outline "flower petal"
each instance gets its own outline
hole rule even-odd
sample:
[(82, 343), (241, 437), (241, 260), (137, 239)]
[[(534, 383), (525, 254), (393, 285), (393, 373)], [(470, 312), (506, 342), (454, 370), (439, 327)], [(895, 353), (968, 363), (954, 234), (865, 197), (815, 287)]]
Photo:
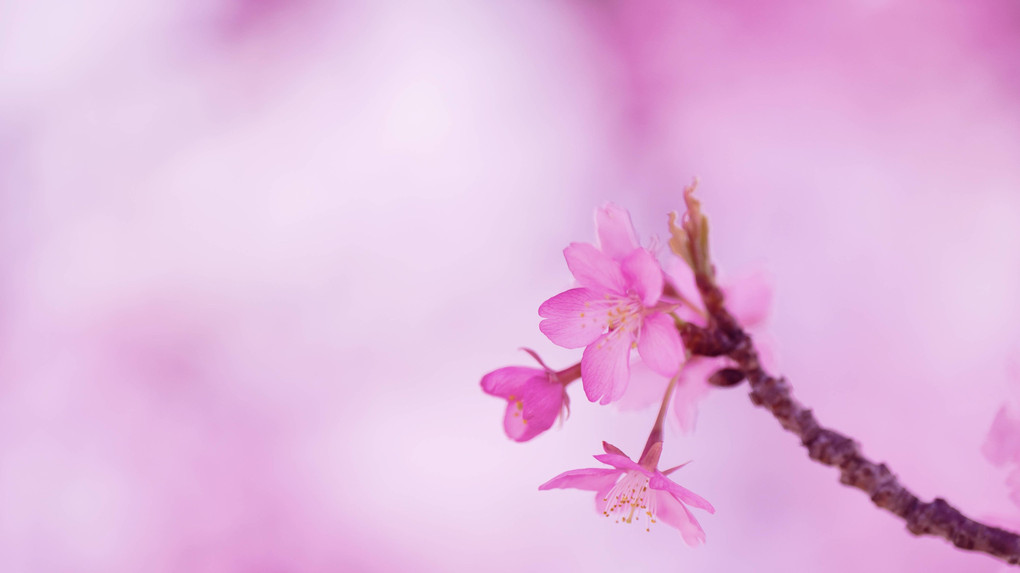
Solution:
[(519, 397), (523, 395), (525, 386), (534, 378), (547, 379), (547, 372), (540, 369), (525, 367), (504, 367), (489, 373), (482, 377), (481, 384), (482, 388), (485, 393), (507, 399), (511, 396)]
[(1020, 468), (1014, 466), (1014, 468), (1007, 477), (1006, 484), (1011, 491), (1009, 497), (1019, 508), (1020, 506)]
[(629, 381), (629, 357), (633, 338), (631, 332), (621, 327), (604, 335), (586, 347), (581, 359), (581, 377), (586, 396), (592, 402), (599, 401), (603, 406), (621, 397), (625, 391)]
[(656, 499), (656, 510), (655, 514), (658, 519), (679, 530), (685, 542), (692, 547), (705, 542), (706, 536), (698, 521), (684, 505), (670, 494), (661, 490), (654, 492)]
[(687, 489), (674, 482), (660, 472), (656, 472), (650, 479), (649, 486), (652, 489), (668, 492), (684, 503), (697, 508), (702, 509), (714, 514), (716, 510), (708, 501)]
[(654, 372), (644, 362), (638, 361), (631, 365), (630, 383), (626, 392), (620, 400), (614, 403), (621, 411), (634, 411), (647, 408), (654, 404), (658, 407), (661, 401), (668, 383), (667, 379)]
[(682, 432), (689, 433), (695, 429), (698, 411), (698, 404), (712, 389), (707, 380), (712, 373), (731, 364), (725, 357), (710, 357), (696, 356), (685, 362), (681, 369), (673, 400), (673, 412)]
[(530, 440), (549, 429), (552, 425), (555, 418), (548, 420), (527, 420), (522, 413), (523, 401), (508, 401), (507, 407), (504, 418), (504, 430), (508, 437), (517, 442), (525, 442)]
[(1010, 461), (1020, 461), (1020, 418), (1016, 417), (1008, 406), (1004, 405), (999, 410), (992, 424), (985, 442), (982, 448), (982, 452), (993, 465), (1001, 466)]
[(521, 414), (521, 403), (516, 401), (507, 402), (507, 410), (503, 417), (503, 431), (507, 432), (507, 437), (515, 441), (526, 441), (550, 428), (548, 427), (543, 428), (535, 424), (530, 424), (526, 422)]
[(608, 468), (587, 468), (583, 469), (571, 470), (558, 475), (540, 486), (538, 490), (560, 489), (569, 488), (585, 490), (598, 491), (607, 487), (611, 488), (617, 481), (620, 471)]
[(770, 280), (764, 272), (757, 272), (742, 279), (733, 282), (723, 288), (727, 308), (742, 326), (749, 327), (762, 323), (768, 316), (772, 301), (773, 294)]
[(681, 338), (672, 319), (665, 314), (657, 313), (646, 316), (642, 322), (638, 343), (638, 351), (645, 364), (654, 371), (664, 376), (671, 377), (677, 373), (684, 358), (684, 351)]
[(627, 210), (612, 203), (606, 203), (596, 211), (595, 219), (599, 248), (613, 259), (620, 260), (640, 246), (633, 226), (630, 214)]
[(594, 455), (595, 459), (605, 464), (612, 466), (618, 470), (637, 471), (647, 475), (651, 473), (625, 455), (611, 453)]
[(601, 251), (593, 245), (586, 243), (573, 243), (563, 250), (568, 267), (577, 281), (583, 287), (594, 290), (601, 294), (610, 292), (622, 295), (626, 292), (626, 283), (619, 263)]
[(614, 454), (623, 456), (627, 457), (625, 453), (619, 448), (603, 440), (603, 448), (606, 454)]
[(692, 459), (688, 461), (681, 464), (668, 469), (661, 472), (663, 475), (668, 476), (672, 473), (682, 468), (691, 463)]
[(522, 415), (529, 424), (533, 423), (547, 428), (551, 426), (560, 414), (563, 407), (565, 394), (563, 385), (546, 379), (535, 379), (524, 386), (522, 395), (523, 407)]
[(578, 288), (563, 292), (545, 301), (539, 308), (539, 315), (545, 319), (540, 322), (540, 329), (553, 343), (566, 348), (579, 348), (589, 345), (601, 336), (609, 326), (608, 312), (616, 303), (598, 296), (594, 291), (584, 288)]
[[(677, 258), (673, 257), (666, 260), (662, 266), (667, 280), (678, 293), (691, 304), (698, 304), (701, 300), (694, 276), (689, 266)], [(684, 303), (680, 308), (676, 309), (675, 313), (682, 319), (700, 326), (705, 326), (705, 319), (703, 315), (703, 311), (700, 307), (696, 310)]]
[[(596, 491), (595, 506), (597, 512), (608, 516), (606, 510), (609, 500), (609, 495), (615, 486), (619, 478), (617, 478), (608, 483), (602, 488)], [(618, 477), (621, 474), (618, 471), (617, 473)]]
[(621, 269), (626, 282), (626, 287), (637, 293), (645, 307), (651, 307), (658, 302), (662, 295), (664, 286), (664, 280), (661, 267), (653, 255), (644, 248), (635, 250), (621, 261)]

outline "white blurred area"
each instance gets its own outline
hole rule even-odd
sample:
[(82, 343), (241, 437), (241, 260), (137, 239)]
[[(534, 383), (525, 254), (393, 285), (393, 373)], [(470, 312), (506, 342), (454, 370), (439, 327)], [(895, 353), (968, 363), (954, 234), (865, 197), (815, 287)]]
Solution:
[(678, 189), (700, 174), (721, 267), (737, 275), (763, 266), (774, 279), (777, 302), (771, 338), (798, 394), (827, 423), (854, 436), (925, 497), (943, 496), (976, 515), (1011, 512), (1000, 473), (977, 450), (1007, 389), (1004, 363), (1017, 344), (1020, 282), (1020, 125), (1014, 81), (995, 58), (1012, 50), (971, 42), (993, 18), (944, 3), (856, 3), (829, 9), (657, 2), (347, 2), (263, 0), (170, 3), (99, 0), (87, 4), (0, 1), (0, 571), (501, 571), (682, 569), (696, 571), (996, 571), (994, 560), (956, 551), (940, 540), (917, 540), (806, 454), (739, 390), (708, 397), (694, 437), (670, 436), (664, 464), (695, 460), (680, 480), (720, 509), (704, 520), (709, 544), (691, 550), (667, 527), (650, 533), (611, 525), (594, 513), (587, 492), (537, 492), (537, 485), (566, 469), (590, 466), (603, 438), (636, 454), (653, 415), (591, 406), (578, 391), (568, 424), (521, 446), (500, 433), (502, 403), (481, 393), (477, 382), (488, 369), (529, 362), (517, 346), (535, 347), (554, 368), (568, 365), (578, 354), (555, 348), (537, 332), (537, 304), (570, 284), (559, 250), (569, 242), (592, 240), (593, 208), (610, 198), (632, 209), (643, 238), (664, 232), (665, 210), (677, 208)]

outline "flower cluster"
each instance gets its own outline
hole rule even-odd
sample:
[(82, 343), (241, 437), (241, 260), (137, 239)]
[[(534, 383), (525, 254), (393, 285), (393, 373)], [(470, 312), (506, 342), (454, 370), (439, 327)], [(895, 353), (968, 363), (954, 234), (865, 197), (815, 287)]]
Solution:
[[(693, 186), (685, 190), (686, 215), (670, 215), (670, 251), (640, 244), (629, 213), (615, 204), (607, 204), (595, 211), (596, 243), (571, 243), (562, 253), (577, 285), (546, 300), (538, 309), (540, 331), (560, 348), (583, 349), (578, 363), (558, 371), (546, 366), (534, 351), (527, 350), (541, 367), (510, 366), (495, 370), (482, 377), (482, 390), (507, 401), (503, 428), (510, 438), (521, 443), (535, 438), (568, 413), (567, 385), (579, 379), (589, 402), (650, 405), (649, 395), (662, 398), (659, 413), (641, 457), (635, 462), (617, 448), (604, 442), (605, 453), (594, 457), (610, 467), (570, 470), (543, 484), (539, 489), (573, 488), (595, 491), (598, 511), (624, 524), (643, 520), (647, 529), (659, 520), (679, 530), (688, 545), (703, 543), (705, 534), (689, 507), (714, 512), (712, 505), (667, 477), (682, 466), (663, 471), (657, 469), (663, 446), (663, 422), (667, 411), (673, 411), (683, 430), (692, 429), (696, 402), (703, 397), (713, 380), (726, 380), (728, 385), (741, 380), (724, 358), (696, 357), (686, 351), (680, 332), (686, 323), (705, 327), (707, 313), (698, 302), (695, 275), (714, 278), (715, 270), (708, 256), (707, 221), (693, 195)], [(763, 320), (771, 296), (758, 278), (734, 284), (724, 292), (735, 301), (737, 319), (752, 324)], [(651, 375), (631, 384), (632, 367)]]

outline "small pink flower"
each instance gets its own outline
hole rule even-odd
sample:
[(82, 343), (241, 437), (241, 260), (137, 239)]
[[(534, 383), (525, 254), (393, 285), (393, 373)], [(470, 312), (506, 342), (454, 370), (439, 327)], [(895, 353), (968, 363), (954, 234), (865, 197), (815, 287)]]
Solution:
[(567, 488), (596, 491), (596, 509), (608, 517), (614, 517), (617, 523), (631, 523), (635, 520), (645, 520), (647, 530), (659, 520), (679, 530), (686, 543), (693, 546), (705, 542), (705, 533), (687, 505), (715, 513), (713, 506), (701, 497), (670, 480), (667, 476), (683, 465), (661, 472), (656, 469), (657, 462), (662, 446), (661, 442), (656, 442), (642, 458), (648, 463), (636, 463), (616, 447), (604, 442), (605, 454), (593, 456), (598, 460), (612, 468), (590, 468), (566, 471), (540, 486), (540, 490)]
[(640, 246), (632, 222), (631, 216), (627, 210), (612, 203), (606, 203), (596, 211), (595, 219), (598, 248), (604, 253), (614, 260), (621, 261)]
[[(656, 372), (669, 376), (676, 372), (684, 357), (681, 339), (671, 318), (666, 313), (673, 307), (659, 304), (664, 285), (662, 270), (652, 254), (639, 246), (618, 261), (592, 244), (574, 243), (563, 250), (568, 267), (581, 286), (561, 293), (544, 302), (538, 310), (541, 317), (540, 330), (555, 344), (568, 348), (586, 347), (581, 362), (581, 376), (586, 395), (590, 401), (605, 404), (619, 399), (626, 390), (630, 375), (629, 357), (631, 349), (636, 347), (643, 361)], [(604, 245), (621, 243), (615, 239), (599, 239)]]
[(578, 367), (569, 368), (561, 372), (555, 372), (545, 366), (533, 352), (532, 354), (544, 368), (516, 367), (505, 367), (486, 374), (481, 381), (483, 392), (508, 400), (504, 421), (504, 428), (507, 436), (518, 442), (528, 441), (550, 428), (558, 416), (569, 410), (569, 399), (565, 391), (565, 384), (575, 379), (579, 374)]

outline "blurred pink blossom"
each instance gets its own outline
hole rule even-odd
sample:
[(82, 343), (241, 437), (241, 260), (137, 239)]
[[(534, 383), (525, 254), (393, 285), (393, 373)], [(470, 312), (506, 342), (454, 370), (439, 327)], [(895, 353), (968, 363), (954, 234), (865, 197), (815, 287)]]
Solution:
[[(769, 342), (762, 329), (772, 304), (772, 289), (764, 273), (756, 272), (741, 278), (726, 282), (723, 288), (728, 307), (740, 323), (751, 333), (756, 336), (756, 343), (761, 350), (763, 362), (771, 369), (774, 365)], [(713, 389), (707, 380), (716, 372), (733, 364), (727, 357), (692, 356), (685, 361), (677, 374), (678, 382), (672, 398), (672, 411), (681, 431), (688, 433), (694, 430), (697, 419), (698, 405)], [(620, 403), (624, 410), (642, 409), (662, 399), (668, 380), (647, 370), (635, 368), (641, 382), (634, 385)], [(685, 300), (697, 300), (697, 291), (694, 287), (692, 273), (685, 267), (676, 264), (666, 275), (676, 292), (682, 293)], [(705, 324), (701, 309), (683, 305), (685, 319), (698, 324)]]

